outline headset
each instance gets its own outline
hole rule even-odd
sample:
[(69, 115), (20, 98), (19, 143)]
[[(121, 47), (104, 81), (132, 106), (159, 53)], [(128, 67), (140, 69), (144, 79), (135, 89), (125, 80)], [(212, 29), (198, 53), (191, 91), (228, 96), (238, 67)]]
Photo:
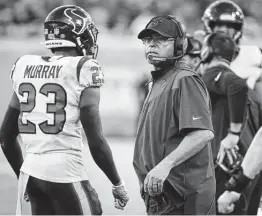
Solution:
[(185, 27), (182, 23), (179, 22), (176, 18), (169, 15), (161, 15), (163, 16), (158, 16), (151, 19), (148, 23), (145, 28), (146, 28), (150, 25), (152, 21), (157, 19), (162, 18), (170, 20), (174, 22), (178, 30), (178, 35), (175, 39), (174, 46), (175, 56), (171, 58), (161, 57), (150, 55), (147, 57), (151, 60), (161, 61), (174, 60), (181, 58), (182, 57), (183, 57), (186, 52), (186, 51), (188, 44), (188, 40), (186, 36)]

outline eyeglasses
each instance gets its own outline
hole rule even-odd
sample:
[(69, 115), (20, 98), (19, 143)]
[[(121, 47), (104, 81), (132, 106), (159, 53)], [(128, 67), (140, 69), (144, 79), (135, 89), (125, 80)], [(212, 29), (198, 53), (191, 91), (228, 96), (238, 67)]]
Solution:
[(153, 37), (144, 37), (142, 40), (142, 41), (144, 45), (148, 45), (149, 44), (153, 41), (154, 44), (159, 45), (163, 45), (168, 43), (168, 41), (172, 41), (176, 40), (173, 38), (157, 37), (151, 38)]

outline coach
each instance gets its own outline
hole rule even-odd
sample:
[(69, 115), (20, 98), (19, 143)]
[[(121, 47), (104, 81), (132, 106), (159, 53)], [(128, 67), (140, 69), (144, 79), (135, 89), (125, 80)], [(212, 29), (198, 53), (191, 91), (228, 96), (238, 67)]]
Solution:
[(137, 174), (141, 188), (141, 195), (145, 202), (147, 214), (156, 214), (160, 215), (165, 214), (199, 214), (204, 215), (211, 214), (215, 214), (215, 182), (213, 160), (211, 150), (210, 141), (213, 137), (213, 129), (211, 120), (210, 101), (205, 85), (199, 77), (182, 59), (186, 51), (187, 43), (184, 26), (173, 17), (165, 15), (155, 17), (149, 21), (144, 30), (139, 33), (138, 38), (141, 39), (145, 46), (145, 54), (147, 62), (155, 67), (151, 73), (152, 77), (152, 84), (148, 95), (145, 101), (140, 115), (135, 146), (133, 162), (134, 168)]

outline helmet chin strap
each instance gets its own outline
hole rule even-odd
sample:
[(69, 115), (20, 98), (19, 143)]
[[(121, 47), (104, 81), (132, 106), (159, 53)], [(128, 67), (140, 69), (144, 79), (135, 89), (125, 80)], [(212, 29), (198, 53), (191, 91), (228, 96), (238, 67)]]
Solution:
[(77, 46), (78, 47), (80, 48), (83, 55), (85, 56), (90, 55), (88, 56), (92, 56), (93, 59), (96, 59), (98, 52), (98, 45), (95, 44), (88, 50), (92, 52), (91, 53), (89, 52), (88, 54), (87, 50), (88, 49), (86, 49), (81, 41), (80, 37), (78, 37), (76, 38)]
[(241, 36), (241, 32), (239, 31), (237, 31), (233, 38), (236, 42), (237, 41), (239, 40)]
[(87, 54), (86, 50), (84, 47), (83, 49), (83, 45), (81, 41), (80, 37), (77, 37), (76, 40), (78, 46), (81, 50), (84, 56), (88, 55)]

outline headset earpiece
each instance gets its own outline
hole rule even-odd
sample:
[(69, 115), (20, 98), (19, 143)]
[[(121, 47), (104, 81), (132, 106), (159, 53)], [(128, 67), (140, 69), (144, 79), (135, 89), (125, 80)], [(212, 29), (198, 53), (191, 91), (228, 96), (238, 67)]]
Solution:
[(176, 19), (176, 18), (169, 15), (166, 15), (163, 17), (173, 21), (176, 25), (179, 32), (178, 32), (179, 34), (175, 41), (174, 45), (175, 53), (176, 56), (183, 56), (185, 54), (188, 44), (188, 39), (186, 37), (186, 31), (185, 26)]

